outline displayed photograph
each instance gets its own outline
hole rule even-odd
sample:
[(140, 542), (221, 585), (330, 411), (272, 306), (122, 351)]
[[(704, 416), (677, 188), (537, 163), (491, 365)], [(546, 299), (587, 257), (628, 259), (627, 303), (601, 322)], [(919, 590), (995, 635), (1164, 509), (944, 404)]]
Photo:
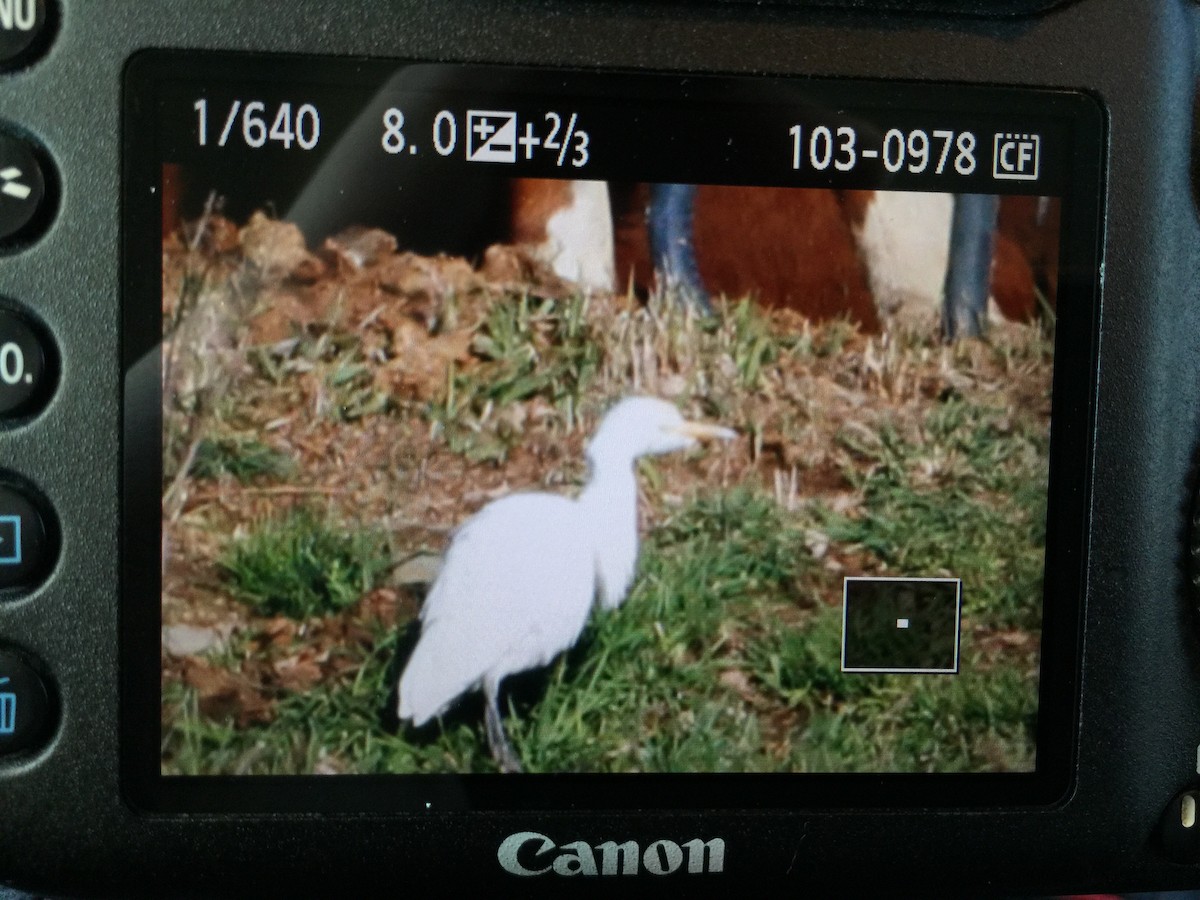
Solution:
[(498, 178), (485, 197), (452, 183), (391, 219), (322, 210), (321, 221), (273, 197), (239, 196), (186, 165), (166, 164), (162, 181), (162, 774), (167, 775), (666, 773), (961, 773), (1033, 771), (1036, 754), (1060, 201), (1044, 197)]

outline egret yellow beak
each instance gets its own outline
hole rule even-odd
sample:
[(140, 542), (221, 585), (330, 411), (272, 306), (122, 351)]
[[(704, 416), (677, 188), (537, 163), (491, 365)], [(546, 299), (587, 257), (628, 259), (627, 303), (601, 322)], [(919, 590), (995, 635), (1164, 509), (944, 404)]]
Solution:
[(703, 423), (687, 421), (678, 426), (675, 430), (682, 435), (698, 440), (711, 440), (716, 439), (729, 440), (737, 437), (737, 432), (725, 427)]

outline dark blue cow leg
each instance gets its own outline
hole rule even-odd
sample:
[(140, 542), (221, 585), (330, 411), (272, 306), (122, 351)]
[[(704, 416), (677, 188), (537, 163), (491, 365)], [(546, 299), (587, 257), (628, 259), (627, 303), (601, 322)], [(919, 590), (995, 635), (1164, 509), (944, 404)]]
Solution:
[(693, 219), (696, 188), (692, 185), (670, 184), (655, 184), (650, 186), (650, 201), (647, 217), (651, 253), (660, 285), (664, 291), (706, 315), (712, 312), (709, 298), (700, 275), (695, 255), (693, 235)]
[(962, 194), (955, 197), (951, 227), (949, 255), (943, 295), (943, 333), (948, 340), (964, 337), (979, 337), (983, 332), (986, 320), (994, 237), (1000, 200), (996, 195)]

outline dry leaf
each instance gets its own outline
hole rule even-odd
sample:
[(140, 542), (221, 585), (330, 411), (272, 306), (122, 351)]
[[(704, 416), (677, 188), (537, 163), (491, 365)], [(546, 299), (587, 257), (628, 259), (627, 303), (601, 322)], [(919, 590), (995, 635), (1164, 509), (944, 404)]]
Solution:
[(395, 253), (397, 249), (397, 240), (393, 235), (378, 229), (353, 226), (326, 240), (321, 248), (323, 252), (337, 261), (341, 269), (355, 271), (364, 269), (378, 264)]
[(207, 717), (218, 720), (232, 718), (243, 728), (254, 723), (267, 723), (273, 719), (273, 709), (271, 703), (245, 679), (225, 669), (210, 665), (194, 658), (188, 658), (183, 661), (183, 682), (197, 691), (200, 712)]
[(256, 266), (265, 278), (279, 280), (289, 277), (305, 266), (309, 270), (322, 264), (308, 253), (303, 234), (297, 226), (291, 223), (271, 219), (261, 212), (255, 212), (240, 233), (239, 239), (244, 257)]
[(276, 661), (272, 667), (276, 679), (276, 683), (281, 689), (292, 692), (306, 691), (324, 679), (321, 667), (309, 652), (303, 652), (297, 655)]
[(750, 678), (745, 672), (739, 669), (726, 669), (720, 673), (718, 680), (720, 684), (738, 694), (741, 699), (748, 703), (753, 702), (758, 698)]

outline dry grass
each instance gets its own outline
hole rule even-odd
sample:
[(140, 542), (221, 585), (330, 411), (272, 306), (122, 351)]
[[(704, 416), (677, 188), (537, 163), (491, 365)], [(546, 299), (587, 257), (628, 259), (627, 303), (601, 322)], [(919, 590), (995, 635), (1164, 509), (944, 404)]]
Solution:
[[(261, 726), (292, 742), (290, 706), (315, 691), (348, 691), (374, 710), (364, 678), (383, 684), (397, 626), (415, 615), (420, 595), (395, 576), (378, 578), (350, 610), (318, 612), (290, 632), (271, 611), (254, 609), (221, 562), (253, 536), (306, 510), (349, 534), (383, 533), (395, 562), (443, 550), (450, 530), (493, 498), (528, 487), (571, 493), (584, 479), (583, 445), (606, 408), (622, 395), (646, 393), (670, 398), (687, 414), (735, 427), (742, 436), (722, 450), (642, 463), (642, 527), (649, 540), (642, 577), (665, 597), (705, 587), (679, 584), (714, 537), (694, 512), (727, 497), (763, 526), (726, 562), (732, 572), (766, 551), (781, 559), (761, 586), (744, 584), (703, 619), (720, 641), (695, 645), (699, 631), (660, 648), (667, 658), (699, 667), (687, 677), (707, 686), (705, 703), (683, 710), (648, 696), (637, 718), (667, 743), (620, 752), (615, 738), (605, 759), (576, 760), (533, 724), (516, 738), (543, 768), (847, 766), (856, 753), (875, 764), (953, 768), (967, 763), (904, 754), (900, 732), (881, 735), (871, 752), (828, 731), (838, 710), (880, 715), (870, 704), (905, 691), (884, 685), (865, 698), (844, 678), (808, 676), (811, 636), (828, 631), (844, 574), (979, 574), (982, 601), (967, 617), (981, 665), (1024, 696), (1000, 741), (1009, 749), (984, 767), (1022, 766), (1032, 752), (1028, 705), (1035, 700), (1040, 596), (1038, 521), (1014, 566), (1037, 575), (1013, 587), (1013, 568), (938, 546), (967, 534), (984, 544), (1044, 508), (1052, 344), (1037, 326), (996, 326), (986, 342), (940, 343), (935, 322), (865, 336), (846, 322), (811, 323), (790, 313), (725, 301), (706, 319), (662, 296), (645, 305), (622, 295), (580, 296), (516, 251), (499, 247), (478, 272), (456, 258), (417, 258), (385, 249), (359, 266), (332, 241), (318, 254), (298, 253), (291, 225), (257, 222), (252, 254), (242, 233), (213, 214), (185, 240), (164, 247), (164, 625), (199, 624), (223, 635), (221, 651), (163, 658), (169, 770), (228, 770), (240, 752), (216, 753), (197, 735), (226, 721), (223, 742)], [(661, 717), (713, 715), (736, 707), (741, 736), (672, 749)], [(341, 770), (427, 767), (378, 733), (387, 751), (342, 742)], [(310, 770), (329, 748), (315, 737), (301, 758), (286, 754), (247, 770)], [(462, 768), (483, 767), (475, 731), (465, 725), (454, 752)], [(350, 665), (337, 646), (352, 629), (360, 653)], [(605, 659), (641, 641), (615, 633)], [(560, 669), (555, 677), (565, 699), (577, 671)], [(653, 628), (655, 620), (628, 615), (629, 628)], [(584, 714), (569, 727), (594, 741)], [(975, 737), (993, 748), (997, 733), (989, 725)], [(843, 748), (827, 762), (812, 746)], [(765, 533), (787, 537), (766, 549)], [(1029, 496), (1009, 504), (1026, 482)]]

